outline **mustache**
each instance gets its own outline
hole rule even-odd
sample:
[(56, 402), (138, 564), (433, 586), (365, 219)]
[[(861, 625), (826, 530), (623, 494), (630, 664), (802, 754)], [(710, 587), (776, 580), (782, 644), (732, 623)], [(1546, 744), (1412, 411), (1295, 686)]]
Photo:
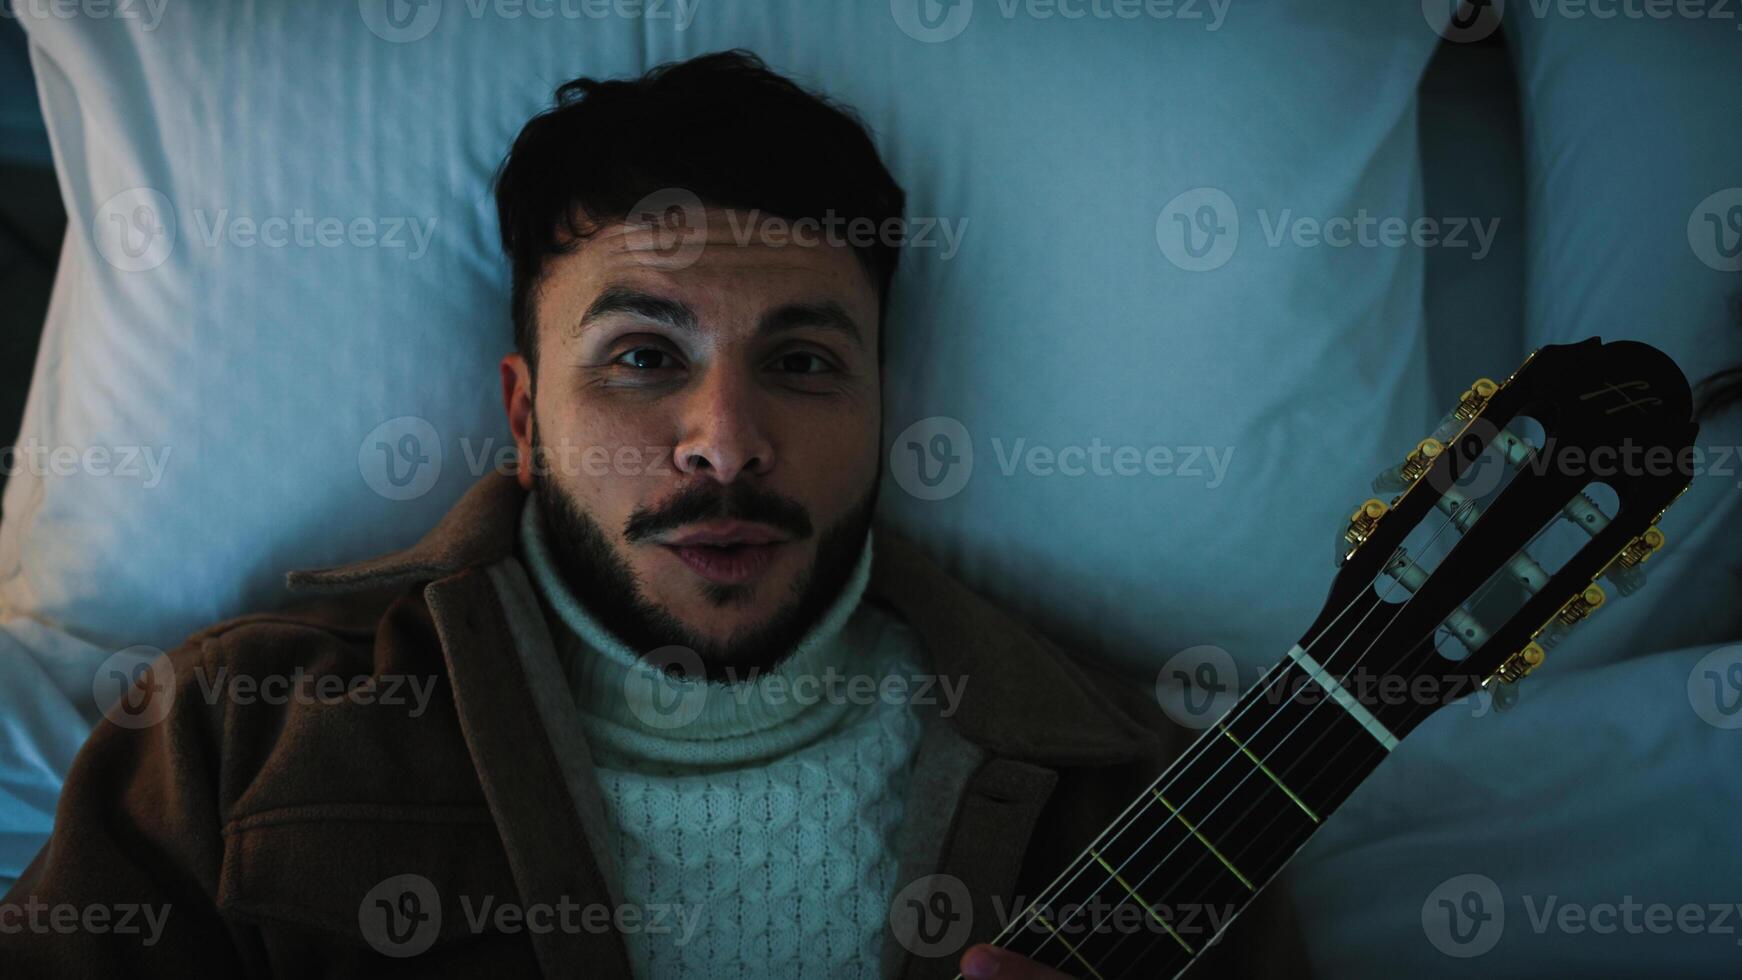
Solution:
[(628, 543), (637, 543), (688, 524), (713, 519), (732, 519), (762, 523), (783, 531), (798, 540), (813, 535), (813, 526), (804, 507), (796, 501), (741, 481), (728, 485), (707, 481), (686, 488), (656, 508), (637, 508), (626, 521), (623, 534)]

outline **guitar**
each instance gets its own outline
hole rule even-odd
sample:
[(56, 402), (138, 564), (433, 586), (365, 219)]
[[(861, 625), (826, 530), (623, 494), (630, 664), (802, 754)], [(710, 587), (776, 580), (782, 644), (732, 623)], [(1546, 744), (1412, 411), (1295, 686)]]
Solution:
[[(1180, 975), (1406, 736), (1439, 706), (1474, 694), (1498, 697), (1534, 670), (1573, 626), (1644, 583), (1641, 565), (1665, 544), (1657, 521), (1692, 480), (1692, 396), (1685, 376), (1665, 354), (1640, 342), (1591, 340), (1542, 347), (1502, 383), (1479, 378), (1430, 436), (1374, 481), (1377, 496), (1356, 507), (1337, 546), (1337, 572), (1322, 610), (1298, 643), (1162, 774), (991, 942), (1070, 975), (1102, 979)], [(1187, 928), (1181, 910), (1216, 910), (1214, 931)]]

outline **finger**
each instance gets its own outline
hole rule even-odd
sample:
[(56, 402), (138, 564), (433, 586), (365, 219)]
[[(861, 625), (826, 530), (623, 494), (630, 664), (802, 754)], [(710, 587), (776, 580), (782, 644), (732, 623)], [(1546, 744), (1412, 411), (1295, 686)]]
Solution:
[(967, 980), (988, 980), (993, 977), (999, 980), (1069, 980), (1067, 975), (1034, 962), (1015, 953), (986, 944), (978, 944), (967, 950), (960, 962), (959, 967)]

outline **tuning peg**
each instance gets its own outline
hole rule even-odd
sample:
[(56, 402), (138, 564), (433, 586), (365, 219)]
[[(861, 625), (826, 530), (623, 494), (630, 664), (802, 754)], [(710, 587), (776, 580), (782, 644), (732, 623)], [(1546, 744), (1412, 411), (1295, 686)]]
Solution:
[(1398, 494), (1408, 489), (1444, 449), (1485, 406), (1490, 398), (1499, 390), (1500, 385), (1488, 378), (1482, 376), (1461, 394), (1457, 406), (1442, 417), (1429, 437), (1421, 442), (1403, 463), (1379, 472), (1371, 483), (1374, 493)]
[(1522, 649), (1507, 659), (1496, 672), (1494, 676), (1509, 685), (1520, 681), (1544, 661), (1546, 653), (1543, 647), (1533, 640)]
[(1484, 408), (1491, 397), (1498, 391), (1500, 386), (1490, 378), (1482, 377), (1472, 383), (1471, 387), (1462, 393), (1458, 404), (1451, 414), (1452, 418), (1461, 424), (1473, 418)]
[(1646, 573), (1639, 566), (1664, 546), (1665, 538), (1662, 531), (1655, 526), (1651, 526), (1627, 543), (1600, 575), (1611, 582), (1622, 596), (1630, 595), (1645, 585)]
[(1375, 492), (1400, 493), (1409, 489), (1431, 466), (1434, 460), (1444, 451), (1445, 443), (1438, 438), (1430, 437), (1421, 441), (1402, 463), (1380, 472), (1373, 481), (1372, 487)]
[(1465, 425), (1481, 411), (1501, 386), (1487, 377), (1477, 378), (1460, 396), (1458, 404), (1441, 418), (1430, 437), (1443, 444), (1449, 444)]
[(1353, 556), (1371, 535), (1378, 522), (1389, 510), (1389, 505), (1375, 497), (1366, 501), (1351, 514), (1348, 525), (1338, 546), (1339, 556), (1337, 563), (1339, 567)]
[(1400, 477), (1401, 465), (1394, 465), (1376, 474), (1371, 483), (1371, 488), (1373, 492), (1382, 494), (1397, 495), (1408, 489), (1409, 484)]
[(1492, 708), (1496, 713), (1508, 711), (1517, 705), (1522, 688), (1521, 680), (1496, 686), (1490, 688), (1490, 693)]
[(1603, 605), (1606, 600), (1606, 594), (1602, 588), (1593, 583), (1589, 585), (1577, 595), (1567, 601), (1555, 614), (1555, 619), (1561, 624), (1567, 627), (1575, 625)]
[(1498, 679), (1508, 684), (1515, 683), (1525, 677), (1545, 660), (1547, 651), (1560, 642), (1571, 628), (1606, 603), (1606, 595), (1603, 589), (1593, 583), (1565, 602), (1550, 619), (1523, 648), (1505, 660), (1489, 680)]
[(1439, 440), (1430, 437), (1421, 441), (1405, 460), (1400, 469), (1399, 477), (1411, 485), (1422, 476), (1444, 450), (1445, 444)]

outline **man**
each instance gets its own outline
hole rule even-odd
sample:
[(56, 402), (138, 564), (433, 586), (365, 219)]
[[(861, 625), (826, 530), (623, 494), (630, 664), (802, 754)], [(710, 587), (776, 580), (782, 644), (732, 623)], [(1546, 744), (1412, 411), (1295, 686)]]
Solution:
[[(160, 660), (93, 736), (69, 774), (51, 841), (0, 907), (0, 961), (15, 976), (560, 976), (1058, 976), (986, 943), (1136, 796), (1184, 741), (1141, 688), (1091, 670), (945, 575), (911, 544), (872, 526), (882, 461), (882, 339), (905, 199), (856, 119), (737, 51), (660, 68), (635, 81), (573, 81), (520, 133), (496, 182), (503, 241), (513, 269), (515, 349), (499, 365), (504, 404), (519, 452), (514, 472), (488, 474), (414, 547), (339, 568), (290, 573), (290, 585), (322, 598), (208, 627)], [(1200, 972), (1301, 972), (1295, 936), (1273, 889), (1206, 956)]]

